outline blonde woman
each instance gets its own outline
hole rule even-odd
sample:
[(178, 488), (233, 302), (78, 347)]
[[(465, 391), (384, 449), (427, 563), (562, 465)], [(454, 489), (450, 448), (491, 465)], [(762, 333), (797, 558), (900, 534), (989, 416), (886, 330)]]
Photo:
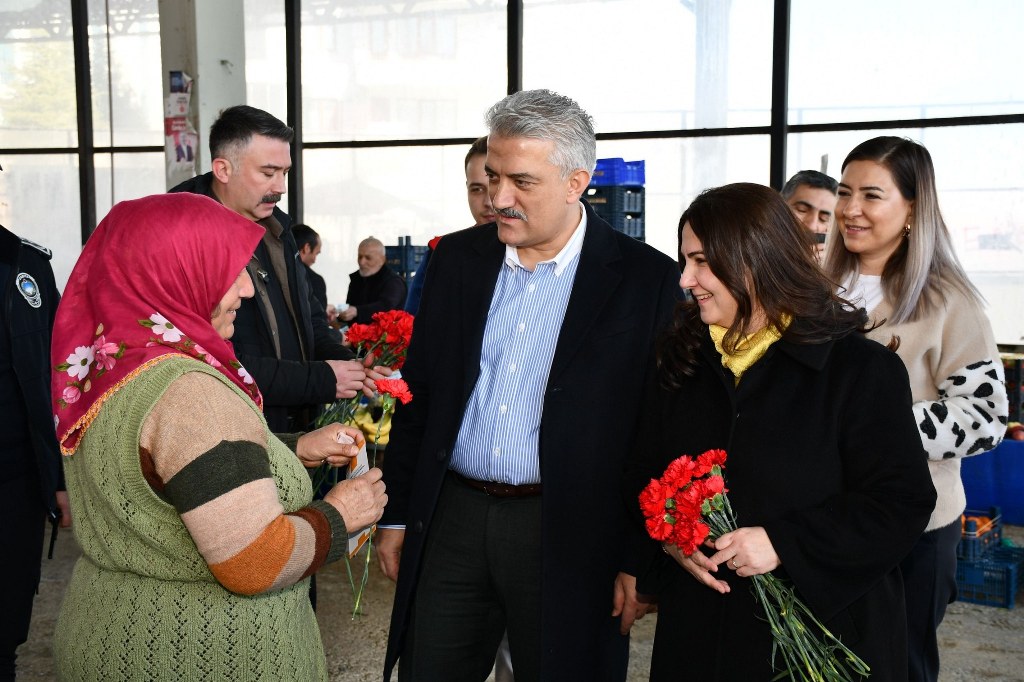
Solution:
[(911, 681), (937, 680), (939, 664), (936, 632), (948, 604), (956, 599), (955, 550), (961, 534), (959, 517), (965, 507), (965, 495), (960, 476), (960, 458), (984, 453), (998, 445), (1005, 428), (1008, 406), (1001, 362), (981, 296), (969, 280), (957, 258), (938, 204), (933, 166), (929, 152), (919, 143), (899, 137), (876, 137), (855, 147), (844, 160), (832, 237), (824, 265), (827, 274), (846, 289), (845, 297), (865, 308), (876, 327), (869, 335), (884, 343), (896, 335), (901, 342), (897, 351), (907, 368), (911, 382), (915, 415), (938, 500), (924, 534), (901, 564), (907, 603)]

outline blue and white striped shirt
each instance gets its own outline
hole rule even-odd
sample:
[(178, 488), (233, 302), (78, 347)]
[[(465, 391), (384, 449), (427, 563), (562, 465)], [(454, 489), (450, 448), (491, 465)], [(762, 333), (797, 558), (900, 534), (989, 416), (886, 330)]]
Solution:
[(519, 485), (540, 482), (539, 452), (539, 433), (546, 386), (558, 338), (573, 285), (586, 228), (586, 214), (581, 205), (582, 219), (564, 248), (551, 260), (538, 263), (532, 272), (522, 265), (515, 247), (506, 246), (506, 257), (497, 281), (486, 323), (480, 361), (480, 374), (469, 400), (451, 458), (450, 469), (468, 478)]

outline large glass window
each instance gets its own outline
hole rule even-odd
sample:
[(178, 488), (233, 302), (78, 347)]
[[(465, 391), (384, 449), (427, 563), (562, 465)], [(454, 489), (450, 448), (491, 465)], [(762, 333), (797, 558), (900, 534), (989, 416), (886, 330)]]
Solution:
[(69, 2), (20, 2), (13, 8), (0, 8), (0, 148), (74, 147), (78, 142), (75, 96), (76, 91)]
[(163, 144), (163, 82), (161, 64), (158, 0), (135, 0), (131, 2), (90, 2), (89, 40), (95, 145), (100, 146), (138, 146)]
[[(462, 163), (466, 145), (446, 143), (483, 134), (483, 113), (518, 80), (516, 65), (507, 65), (508, 3), (504, 0), (420, 0), (410, 4), (377, 0), (299, 0), (303, 141), (347, 148), (304, 150), (304, 220), (326, 235), (323, 265), (334, 298), (343, 297), (358, 241), (372, 232), (390, 245), (406, 234), (417, 244), (468, 224)], [(1022, 303), (1013, 295), (1024, 290), (1016, 249), (1024, 245), (1013, 216), (1024, 210), (1024, 173), (1018, 168), (1024, 145), (1024, 123), (982, 125), (984, 115), (1007, 114), (1024, 119), (1024, 82), (1014, 70), (1024, 61), (1024, 44), (1017, 35), (1024, 22), (1024, 4), (1013, 0), (981, 0), (967, 5), (953, 0), (865, 0), (857, 5), (790, 0), (789, 123), (796, 125), (965, 117), (963, 125), (887, 131), (922, 140), (935, 155), (942, 201), (962, 260), (989, 300), (1000, 341), (1024, 342)], [(735, 181), (769, 182), (772, 71), (775, 0), (522, 0), (522, 87), (553, 89), (574, 98), (595, 117), (598, 131), (621, 139), (599, 141), (598, 156), (646, 160), (645, 232), (648, 243), (674, 256), (677, 216), (700, 189)], [(163, 82), (157, 34), (159, 0), (88, 0), (89, 49), (94, 140), (77, 130), (71, 2), (64, 0), (12, 0), (0, 4), (0, 164), (0, 217), (22, 234), (47, 244), (80, 241), (79, 175), (95, 182), (98, 220), (115, 201), (161, 190)], [(286, 0), (245, 0), (247, 102), (287, 119)], [(787, 137), (787, 172), (823, 166), (835, 176), (845, 152), (876, 131), (804, 132), (799, 128)], [(757, 134), (645, 139), (646, 132), (754, 127)], [(114, 147), (92, 161), (93, 148)], [(88, 161), (78, 168), (79, 143)]]
[(112, 206), (121, 201), (165, 192), (165, 158), (163, 152), (141, 153), (99, 154), (95, 157), (96, 178), (97, 216), (105, 216)]
[(58, 287), (62, 290), (81, 251), (80, 211), (77, 156), (73, 154), (17, 154), (2, 159), (3, 172), (0, 172), (0, 223), (15, 233), (45, 246), (53, 252), (52, 265)]
[(582, 4), (524, 0), (523, 69), (524, 88), (548, 88), (576, 99), (595, 119), (598, 131), (639, 131), (769, 125), (771, 105), (772, 0), (646, 0), (602, 0)]
[(865, 0), (845, 3), (810, 0), (791, 0), (789, 119), (790, 124), (888, 120), (1018, 113), (1024, 108), (1024, 82), (1019, 73), (1024, 57), (1021, 29), (1024, 24), (1024, 4), (1015, 0), (981, 0), (966, 4), (958, 0)]
[(696, 195), (707, 188), (740, 181), (767, 183), (770, 142), (766, 134), (728, 137), (705, 137), (656, 140), (601, 141), (597, 149), (599, 158), (620, 157), (628, 161), (645, 160), (644, 218), (646, 243), (675, 258), (677, 254), (677, 225), (682, 213)]
[(459, 137), (481, 135), (484, 110), (505, 94), (506, 55), (504, 3), (426, 0), (401, 6), (377, 0), (326, 0), (302, 3), (302, 69), (304, 137), (305, 141), (364, 140)]
[(413, 244), (426, 244), (432, 237), (471, 226), (473, 221), (467, 205), (463, 162), (468, 146), (370, 148), (353, 150), (308, 150), (304, 152), (305, 204), (304, 222), (322, 235), (323, 247), (315, 268), (327, 281), (329, 298), (343, 302), (348, 286), (348, 275), (357, 269), (357, 245), (363, 239), (372, 235), (388, 246), (398, 244), (399, 237), (410, 236)]
[[(245, 49), (246, 59), (247, 103), (270, 113), (282, 120), (286, 120), (287, 112), (286, 42), (284, 8), (284, 0), (244, 0)], [(204, 140), (207, 131), (203, 131)]]

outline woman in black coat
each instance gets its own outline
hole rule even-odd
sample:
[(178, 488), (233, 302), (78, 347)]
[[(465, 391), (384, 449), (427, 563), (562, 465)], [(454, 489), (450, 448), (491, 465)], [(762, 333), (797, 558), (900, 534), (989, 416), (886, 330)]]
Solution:
[[(865, 337), (865, 311), (849, 308), (814, 263), (810, 240), (777, 193), (760, 185), (738, 184), (705, 191), (686, 210), (679, 223), (681, 283), (693, 296), (677, 310), (676, 323), (659, 348), (657, 383), (649, 387), (638, 439), (627, 463), (626, 497), (636, 515), (638, 591), (655, 595), (660, 605), (650, 679), (770, 680), (773, 676), (771, 631), (753, 595), (751, 576), (770, 572), (788, 581), (826, 627), (871, 666), (871, 681), (906, 679), (907, 661), (903, 592), (897, 565), (926, 525), (935, 497), (911, 409), (911, 396), (905, 367), (893, 351)], [(740, 527), (686, 557), (676, 547), (647, 539), (636, 496), (680, 454), (698, 455), (713, 447), (727, 450), (726, 487)]]

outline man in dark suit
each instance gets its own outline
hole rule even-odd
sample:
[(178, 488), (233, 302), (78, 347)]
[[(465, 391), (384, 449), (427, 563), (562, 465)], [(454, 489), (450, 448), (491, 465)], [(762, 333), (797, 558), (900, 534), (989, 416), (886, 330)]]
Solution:
[(631, 442), (653, 341), (670, 316), (678, 290), (679, 270), (672, 259), (614, 230), (581, 201), (597, 159), (592, 120), (574, 101), (543, 89), (510, 95), (488, 111), (487, 177), (497, 223), (444, 236), (432, 257), (404, 374), (415, 399), (396, 414), (384, 469), (390, 500), (379, 530), (378, 555), (383, 572), (398, 581), (384, 672), (387, 680), (399, 656), (401, 680), (484, 680), (493, 663), (495, 651), (507, 628), (516, 680), (625, 680), (629, 627), (648, 607), (637, 599), (621, 540), (627, 512), (620, 494), (621, 463)]

